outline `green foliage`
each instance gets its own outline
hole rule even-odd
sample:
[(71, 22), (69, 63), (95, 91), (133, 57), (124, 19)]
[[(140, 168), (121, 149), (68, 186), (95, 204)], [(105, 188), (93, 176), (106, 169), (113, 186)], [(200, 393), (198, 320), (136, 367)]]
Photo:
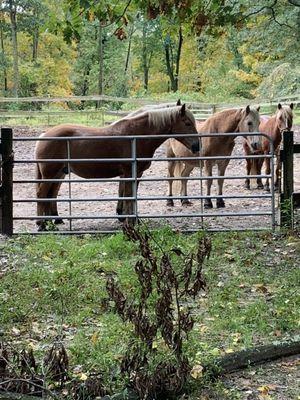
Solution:
[(262, 98), (272, 100), (279, 97), (287, 95), (291, 95), (299, 93), (300, 89), (300, 67), (298, 66), (294, 67), (294, 69), (290, 63), (284, 63), (272, 69), (273, 70), (269, 75), (265, 77), (257, 89), (258, 95)]

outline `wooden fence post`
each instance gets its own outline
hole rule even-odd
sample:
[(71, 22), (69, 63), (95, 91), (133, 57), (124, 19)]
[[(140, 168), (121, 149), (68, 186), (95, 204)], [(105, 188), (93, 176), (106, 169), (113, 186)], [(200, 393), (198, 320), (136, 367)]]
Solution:
[(2, 180), (1, 191), (1, 233), (10, 237), (13, 233), (13, 153), (12, 138), (13, 136), (11, 128), (1, 128), (1, 152), (2, 156), (1, 169)]
[(294, 187), (293, 176), (293, 166), (294, 144), (294, 137), (293, 132), (289, 131), (285, 131), (283, 134), (283, 148), (281, 160), (282, 162), (282, 192), (280, 200), (280, 223), (281, 227), (292, 228), (293, 222), (293, 217), (292, 196)]

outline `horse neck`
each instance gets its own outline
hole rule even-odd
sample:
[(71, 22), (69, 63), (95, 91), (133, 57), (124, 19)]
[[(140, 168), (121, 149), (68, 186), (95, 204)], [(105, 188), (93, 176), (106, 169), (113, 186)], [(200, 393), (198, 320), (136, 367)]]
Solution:
[[(202, 133), (232, 133), (236, 132), (237, 128), (238, 128), (239, 120), (235, 118), (234, 118), (236, 111), (235, 109), (233, 115), (229, 114), (225, 117), (225, 124), (224, 121), (224, 116), (220, 113), (217, 115), (213, 116), (213, 118), (210, 118), (204, 123), (200, 126), (200, 129)], [(223, 139), (228, 141), (232, 141), (234, 140), (236, 136), (230, 136)]]
[(269, 135), (270, 137), (275, 138), (281, 139), (281, 133), (279, 127), (277, 123), (276, 115), (274, 115), (266, 121), (262, 123), (262, 129), (259, 129), (263, 132)]
[[(155, 138), (147, 138), (148, 135), (163, 135), (169, 133), (171, 127), (167, 125), (162, 128), (158, 128), (150, 125), (147, 113), (136, 116), (135, 118), (125, 119), (119, 121), (111, 127), (112, 134), (115, 134), (127, 136), (134, 135), (145, 136), (145, 139), (141, 140), (137, 140), (137, 152), (142, 151), (144, 156), (152, 156), (157, 148), (167, 139), (167, 137), (154, 139)], [(114, 133), (116, 129), (117, 127), (117, 133)]]

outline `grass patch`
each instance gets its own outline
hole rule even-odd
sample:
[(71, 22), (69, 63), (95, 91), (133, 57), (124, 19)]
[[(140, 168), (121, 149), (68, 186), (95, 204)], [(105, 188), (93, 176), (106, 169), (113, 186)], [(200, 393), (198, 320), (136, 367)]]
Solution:
[[(139, 255), (135, 244), (127, 241), (121, 233), (112, 236), (98, 237), (61, 237), (57, 236), (21, 237), (7, 241), (1, 248), (0, 285), (0, 326), (5, 339), (21, 345), (29, 345), (40, 352), (59, 336), (70, 350), (72, 366), (82, 365), (83, 371), (102, 370), (108, 382), (114, 381), (115, 387), (121, 387), (122, 383), (115, 367), (122, 355), (131, 337), (131, 324), (124, 325), (108, 306), (105, 285), (105, 274), (111, 272), (117, 273), (119, 284), (134, 296), (137, 290), (137, 280), (132, 267)], [(185, 349), (193, 364), (201, 364), (225, 353), (291, 336), (299, 331), (299, 319), (300, 301), (297, 291), (300, 279), (300, 241), (298, 237), (267, 233), (230, 233), (212, 235), (213, 247), (211, 257), (205, 265), (204, 272), (208, 285), (208, 291), (198, 296), (191, 305), (196, 322)], [(165, 251), (177, 247), (185, 253), (195, 248), (198, 234), (190, 236), (174, 233), (169, 228), (153, 232), (154, 246), (159, 252), (162, 245)], [(224, 394), (219, 398), (226, 398), (224, 388), (220, 383), (214, 390)]]

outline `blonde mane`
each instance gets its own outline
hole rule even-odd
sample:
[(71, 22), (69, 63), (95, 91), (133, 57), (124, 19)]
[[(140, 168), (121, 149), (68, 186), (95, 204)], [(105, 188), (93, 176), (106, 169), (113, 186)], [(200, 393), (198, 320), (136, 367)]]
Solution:
[[(176, 120), (179, 116), (182, 108), (182, 106), (175, 106), (173, 107), (156, 109), (152, 109), (147, 111), (149, 119), (149, 124), (155, 128), (155, 129), (159, 129), (167, 125), (172, 125)], [(185, 111), (185, 115), (194, 125), (195, 123), (195, 119), (191, 111), (186, 109)]]

